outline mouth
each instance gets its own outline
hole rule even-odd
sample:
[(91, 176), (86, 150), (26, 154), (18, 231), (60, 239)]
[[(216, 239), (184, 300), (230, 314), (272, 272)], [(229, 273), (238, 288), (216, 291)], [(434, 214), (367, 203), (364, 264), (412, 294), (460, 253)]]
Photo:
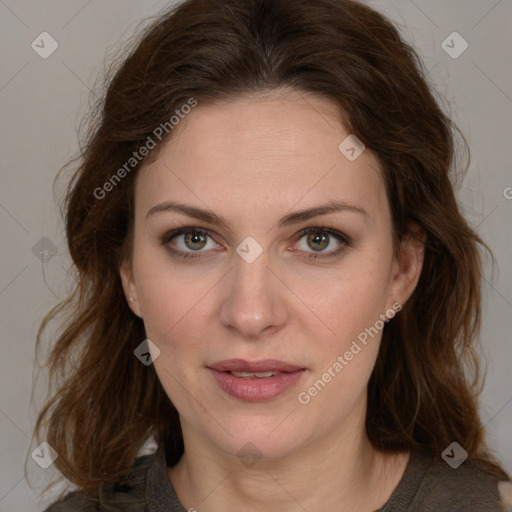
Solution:
[(215, 370), (224, 372), (247, 373), (255, 374), (260, 373), (267, 373), (271, 372), (275, 373), (292, 372), (305, 368), (293, 364), (278, 360), (272, 359), (261, 360), (252, 362), (241, 359), (229, 359), (211, 364), (208, 367)]
[(284, 372), (274, 372), (270, 371), (264, 372), (259, 372), (251, 373), (253, 372), (235, 371), (228, 371), (230, 372), (225, 372), (237, 377), (246, 379), (249, 378), (267, 378), (272, 377)]
[(240, 359), (230, 359), (206, 366), (213, 376), (220, 389), (232, 397), (247, 401), (262, 401), (274, 398), (288, 390), (298, 382), (306, 370), (305, 368), (278, 360), (263, 360), (251, 362)]

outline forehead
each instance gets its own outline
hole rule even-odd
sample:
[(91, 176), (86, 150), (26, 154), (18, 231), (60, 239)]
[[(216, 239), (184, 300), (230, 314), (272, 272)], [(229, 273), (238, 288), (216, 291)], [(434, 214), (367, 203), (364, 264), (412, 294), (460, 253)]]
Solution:
[(340, 150), (339, 145), (351, 135), (343, 125), (343, 118), (336, 104), (330, 100), (322, 97), (292, 90), (283, 90), (249, 95), (211, 104), (199, 104), (179, 122), (172, 135), (160, 150), (157, 159), (140, 169), (136, 187), (136, 209), (145, 213), (157, 203), (177, 199), (220, 212), (233, 210), (258, 211), (266, 215), (289, 210), (295, 206), (303, 208), (330, 200), (342, 200), (363, 205), (368, 213), (374, 216), (388, 206), (377, 158), (367, 149), (353, 162)]

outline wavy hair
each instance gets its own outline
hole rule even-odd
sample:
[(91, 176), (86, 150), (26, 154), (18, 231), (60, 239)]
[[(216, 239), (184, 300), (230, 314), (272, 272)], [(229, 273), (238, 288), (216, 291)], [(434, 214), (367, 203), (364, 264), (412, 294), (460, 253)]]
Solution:
[(133, 352), (145, 337), (144, 324), (127, 306), (119, 274), (122, 260), (131, 256), (134, 213), (134, 184), (139, 167), (158, 156), (158, 150), (172, 135), (172, 130), (158, 142), (157, 147), (111, 188), (107, 198), (98, 198), (98, 191), (147, 141), (157, 127), (165, 123), (192, 97), (201, 104), (286, 87), (326, 97), (341, 108), (346, 129), (357, 136), (378, 158), (391, 210), (395, 250), (408, 233), (407, 223), (414, 220), (426, 233), (424, 266), (415, 291), (395, 319), (385, 326), (377, 361), (368, 385), (367, 435), (375, 448), (389, 453), (424, 447), (437, 456), (455, 440), (469, 453), (469, 460), (504, 479), (508, 478), (485, 443), (485, 431), (477, 411), (483, 381), (477, 349), (481, 315), (482, 248), (490, 250), (462, 216), (455, 195), (453, 182), (459, 163), (456, 141), (460, 133), (442, 108), (419, 56), (387, 18), (362, 3), (351, 0), (188, 0), (161, 12), (136, 34), (136, 39), (114, 60), (106, 75), (104, 93), (90, 119), (87, 141), (76, 160), (63, 204), (67, 242), (77, 277), (71, 294), (46, 315), (37, 334), (36, 353), (49, 322), (59, 320), (59, 330), (46, 363), (55, 390), (39, 413), (34, 431), (57, 451), (56, 468), (68, 480), (91, 495), (99, 484), (121, 480), (149, 436), (166, 443), (168, 462), (175, 464), (184, 450), (178, 414), (159, 381), (153, 366), (143, 366)]

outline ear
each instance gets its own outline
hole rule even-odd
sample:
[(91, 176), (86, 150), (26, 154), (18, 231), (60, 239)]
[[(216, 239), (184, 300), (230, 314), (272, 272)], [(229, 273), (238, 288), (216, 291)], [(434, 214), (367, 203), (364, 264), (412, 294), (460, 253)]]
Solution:
[(390, 296), (402, 305), (406, 303), (415, 290), (417, 284), (423, 267), (425, 243), (427, 235), (423, 228), (414, 222), (408, 222), (408, 229), (409, 233), (405, 236), (400, 245), (399, 256), (394, 258), (392, 269), (390, 285)]
[(142, 315), (138, 299), (137, 290), (134, 279), (132, 266), (131, 262), (126, 258), (121, 264), (119, 272), (120, 272), (120, 275), (123, 289), (129, 306), (134, 313), (142, 319)]

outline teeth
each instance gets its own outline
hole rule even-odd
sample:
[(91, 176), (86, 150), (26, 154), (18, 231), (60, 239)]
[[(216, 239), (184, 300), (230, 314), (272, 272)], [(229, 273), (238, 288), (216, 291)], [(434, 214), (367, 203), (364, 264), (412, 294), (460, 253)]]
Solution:
[(243, 378), (254, 378), (252, 377), (260, 378), (271, 377), (280, 372), (271, 372), (273, 371), (266, 372), (262, 372), (252, 373), (240, 371), (232, 371), (228, 373), (230, 373), (235, 376)]

